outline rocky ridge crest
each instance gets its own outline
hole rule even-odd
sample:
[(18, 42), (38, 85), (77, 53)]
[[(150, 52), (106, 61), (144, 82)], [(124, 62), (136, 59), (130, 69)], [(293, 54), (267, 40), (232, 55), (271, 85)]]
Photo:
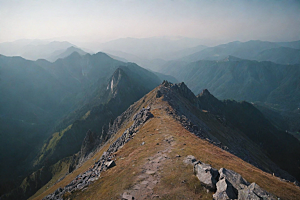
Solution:
[[(86, 187), (99, 178), (101, 173), (102, 172), (114, 166), (115, 165), (114, 160), (114, 153), (118, 151), (122, 146), (133, 138), (135, 134), (144, 123), (148, 120), (153, 117), (152, 113), (150, 111), (150, 107), (142, 109), (134, 115), (133, 120), (134, 121), (131, 127), (125, 130), (121, 137), (120, 137), (113, 143), (109, 147), (103, 154), (97, 162), (87, 171), (83, 173), (78, 175), (73, 181), (63, 188), (59, 188), (53, 193), (45, 197), (44, 200), (54, 200), (63, 199), (63, 195), (68, 192), (70, 193), (75, 191), (80, 190)], [(115, 119), (118, 120), (114, 123), (116, 127), (119, 120)], [(114, 131), (115, 129), (110, 130)]]

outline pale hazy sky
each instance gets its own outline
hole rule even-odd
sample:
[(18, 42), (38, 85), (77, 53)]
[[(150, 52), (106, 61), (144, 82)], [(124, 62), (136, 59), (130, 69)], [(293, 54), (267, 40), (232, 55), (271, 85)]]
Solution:
[(192, 0), (187, 1), (179, 0), (62, 0), (0, 0), (0, 42), (13, 41), (19, 39), (46, 39), (55, 38), (59, 40), (67, 40), (80, 43), (89, 42), (102, 42), (114, 39), (126, 37), (138, 37), (136, 38), (159, 36), (183, 36), (197, 38), (205, 38), (230, 41), (237, 40), (243, 41), (252, 39), (256, 39), (274, 41), (283, 41), (300, 40), (300, 1), (284, 0), (281, 1), (275, 0)]

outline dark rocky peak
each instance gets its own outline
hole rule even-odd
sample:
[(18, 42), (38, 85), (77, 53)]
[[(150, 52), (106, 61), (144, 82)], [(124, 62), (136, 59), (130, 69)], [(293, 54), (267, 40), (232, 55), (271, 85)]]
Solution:
[(183, 97), (193, 102), (194, 104), (196, 101), (196, 97), (192, 91), (188, 88), (184, 82), (179, 83), (175, 84), (172, 84), (172, 83), (165, 80), (164, 80), (162, 84), (162, 86), (163, 86), (170, 89), (170, 90), (179, 94)]
[(215, 97), (206, 89), (204, 89), (198, 96), (197, 94), (198, 104), (200, 109), (209, 111), (216, 114), (220, 114), (221, 113), (224, 106), (222, 102)]
[(206, 89), (205, 89), (198, 95), (201, 96), (211, 96), (211, 93)]
[(165, 79), (162, 83), (163, 86), (168, 87), (172, 86), (173, 84), (170, 82), (166, 80)]
[(174, 88), (182, 95), (186, 98), (193, 102), (197, 101), (196, 100), (196, 97), (192, 91), (188, 88), (184, 82), (180, 82), (182, 83), (175, 84), (173, 88)]
[(242, 61), (243, 59), (230, 55), (225, 58), (220, 61), (226, 61), (224, 62), (229, 61)]

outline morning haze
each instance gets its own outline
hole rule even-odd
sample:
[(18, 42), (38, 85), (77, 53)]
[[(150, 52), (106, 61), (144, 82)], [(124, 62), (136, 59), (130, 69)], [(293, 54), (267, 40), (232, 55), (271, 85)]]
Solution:
[(97, 44), (120, 38), (130, 37), (135, 38), (142, 38), (168, 36), (179, 36), (203, 39), (200, 44), (207, 45), (215, 45), (221, 43), (233, 41), (261, 40), (276, 41), (294, 41), (300, 39), (300, 1), (260, 1), (256, 0), (246, 1), (229, 0), (225, 1), (193, 1), (167, 0), (161, 1), (109, 0), (98, 1), (94, 0), (82, 1), (78, 0), (52, 1), (16, 0), (12, 1), (0, 0), (0, 42), (9, 42), (20, 39), (39, 39), (64, 40), (96, 51), (100, 50)]

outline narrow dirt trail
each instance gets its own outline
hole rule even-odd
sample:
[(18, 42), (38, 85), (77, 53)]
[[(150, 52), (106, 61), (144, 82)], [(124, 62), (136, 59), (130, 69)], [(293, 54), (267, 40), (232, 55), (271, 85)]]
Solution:
[(145, 199), (158, 199), (159, 197), (153, 190), (156, 185), (160, 182), (161, 178), (161, 173), (163, 173), (163, 167), (166, 161), (170, 159), (170, 155), (168, 154), (172, 152), (172, 148), (176, 143), (172, 135), (168, 134), (169, 130), (165, 119), (160, 119), (160, 123), (156, 126), (156, 131), (163, 136), (163, 140), (158, 142), (156, 145), (160, 145), (160, 149), (156, 154), (145, 159), (145, 164), (141, 167), (141, 171), (134, 182), (133, 186), (129, 189), (123, 192), (122, 199), (127, 200), (138, 199), (136, 200)]

